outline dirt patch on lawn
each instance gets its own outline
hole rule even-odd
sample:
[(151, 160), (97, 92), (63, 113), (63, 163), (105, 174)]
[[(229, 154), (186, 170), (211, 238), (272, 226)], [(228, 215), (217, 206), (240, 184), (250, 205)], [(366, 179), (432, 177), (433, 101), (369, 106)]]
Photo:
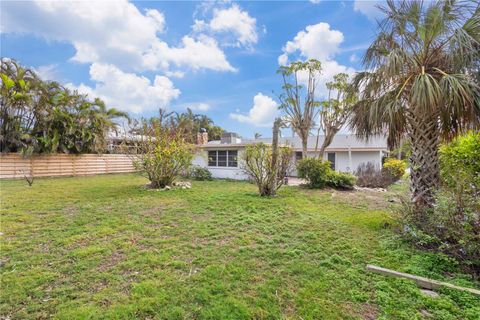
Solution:
[(101, 272), (105, 272), (111, 269), (117, 265), (120, 262), (125, 260), (126, 256), (124, 253), (120, 252), (114, 252), (113, 254), (108, 257), (105, 258), (103, 262), (99, 265), (97, 269)]
[(374, 320), (378, 318), (379, 312), (378, 307), (372, 304), (366, 303), (356, 304), (349, 302), (347, 302), (344, 306), (344, 308), (348, 313), (349, 314), (355, 317), (359, 317), (366, 320)]
[(399, 201), (395, 195), (388, 192), (373, 191), (367, 190), (363, 190), (359, 191), (332, 191), (332, 198), (356, 208), (364, 209), (365, 208), (372, 210), (381, 210), (389, 208), (393, 203), (397, 203)]

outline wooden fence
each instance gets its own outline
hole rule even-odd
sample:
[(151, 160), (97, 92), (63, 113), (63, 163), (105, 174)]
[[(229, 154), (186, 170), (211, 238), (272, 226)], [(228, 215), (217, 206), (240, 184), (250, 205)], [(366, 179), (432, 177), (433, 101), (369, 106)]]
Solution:
[(11, 153), (0, 155), (0, 179), (12, 178), (22, 178), (26, 175), (31, 175), (35, 177), (64, 176), (78, 176), (102, 174), (113, 173), (123, 173), (135, 171), (131, 158), (124, 154), (102, 154), (104, 155), (92, 154), (73, 155), (65, 154), (58, 154), (35, 156), (25, 158), (18, 154)]

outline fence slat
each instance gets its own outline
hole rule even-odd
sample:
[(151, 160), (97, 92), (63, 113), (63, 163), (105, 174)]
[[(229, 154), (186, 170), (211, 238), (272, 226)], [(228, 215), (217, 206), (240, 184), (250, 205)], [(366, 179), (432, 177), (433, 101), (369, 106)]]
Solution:
[(24, 158), (20, 155), (15, 153), (0, 154), (0, 179), (23, 178), (24, 174), (41, 177), (54, 176), (76, 176), (102, 174), (111, 173), (134, 172), (136, 171), (134, 167), (130, 156), (123, 154), (106, 154), (102, 155), (94, 154), (72, 155), (66, 154), (57, 154), (34, 156), (28, 158)]

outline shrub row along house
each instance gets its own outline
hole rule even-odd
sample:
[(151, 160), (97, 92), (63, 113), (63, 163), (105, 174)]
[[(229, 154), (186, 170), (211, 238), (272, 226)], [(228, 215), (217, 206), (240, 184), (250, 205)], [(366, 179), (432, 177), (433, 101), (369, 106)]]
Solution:
[[(234, 133), (223, 133), (220, 140), (208, 141), (208, 132), (200, 132), (198, 135), (197, 144), (198, 150), (192, 163), (193, 165), (205, 168), (209, 170), (214, 178), (223, 178), (241, 180), (247, 179), (246, 173), (242, 170), (241, 159), (246, 146), (261, 142), (269, 144), (272, 140), (271, 138), (243, 139)], [(347, 134), (340, 134), (335, 136), (332, 142), (323, 154), (323, 158), (330, 161), (332, 168), (341, 172), (353, 172), (362, 164), (371, 163), (380, 170), (382, 164), (382, 160), (388, 151), (386, 138), (378, 136), (366, 140), (358, 139), (355, 135)], [(293, 137), (280, 137), (278, 143), (291, 146), (294, 152), (294, 156), (292, 168), (290, 172), (290, 176), (297, 176), (296, 169), (296, 162), (302, 159), (302, 149), (300, 137), (295, 136)], [(318, 143), (316, 135), (308, 138), (308, 157), (318, 156), (318, 151), (315, 152), (317, 144), (319, 147), (323, 141), (323, 136), (318, 136)]]

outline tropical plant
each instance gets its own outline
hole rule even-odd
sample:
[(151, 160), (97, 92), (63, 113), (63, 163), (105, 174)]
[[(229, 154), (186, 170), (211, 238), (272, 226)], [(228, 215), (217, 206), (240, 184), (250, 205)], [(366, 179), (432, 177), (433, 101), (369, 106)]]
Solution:
[(355, 92), (349, 84), (349, 76), (345, 73), (339, 73), (334, 76), (332, 81), (327, 83), (326, 86), (328, 90), (328, 99), (321, 103), (321, 109), (319, 113), (319, 122), (320, 124), (318, 129), (315, 150), (317, 152), (320, 130), (323, 131), (324, 138), (318, 154), (319, 159), (323, 157), (325, 150), (332, 142), (334, 137), (344, 125), (350, 114), (357, 97)]
[(137, 152), (132, 156), (135, 167), (146, 175), (150, 182), (150, 188), (162, 188), (173, 185), (175, 179), (188, 170), (193, 158), (194, 148), (192, 144), (186, 141), (183, 131), (179, 130), (171, 126), (166, 126), (158, 121), (159, 120), (155, 118), (149, 121), (145, 120), (142, 121), (142, 131), (143, 133), (141, 141), (138, 141)]
[(329, 161), (317, 158), (306, 158), (298, 161), (297, 168), (298, 176), (308, 181), (307, 186), (310, 188), (322, 188), (329, 187), (342, 190), (346, 190), (353, 189), (356, 181), (356, 177), (348, 173), (338, 172), (332, 169)]
[(63, 153), (76, 153), (103, 152), (106, 148), (106, 139), (109, 131), (115, 130), (118, 125), (116, 120), (120, 118), (128, 118), (127, 114), (114, 108), (108, 109), (102, 100), (98, 99), (92, 101), (86, 96), (71, 91), (55, 82), (43, 81), (31, 70), (24, 68), (11, 59), (2, 59), (0, 76), (2, 81), (1, 91), (0, 124), (0, 146), (2, 152), (21, 152), (25, 154), (62, 152)]
[(300, 160), (297, 164), (297, 172), (299, 177), (308, 181), (308, 186), (311, 188), (323, 188), (327, 186), (328, 180), (328, 176), (331, 170), (330, 162), (315, 158), (305, 158)]
[(384, 162), (382, 169), (385, 173), (392, 176), (395, 180), (399, 180), (405, 173), (407, 165), (405, 161), (393, 158), (386, 158)]
[(407, 136), (411, 145), (410, 167), (411, 187), (411, 200), (418, 215), (423, 216), (424, 209), (432, 207), (435, 201), (434, 192), (439, 184), (439, 167), (438, 150), (441, 139), (448, 139), (469, 128), (478, 126), (480, 117), (479, 87), (472, 75), (478, 73), (479, 46), (480, 36), (480, 15), (477, 1), (395, 1), (389, 0), (381, 9), (387, 17), (378, 25), (380, 30), (376, 38), (367, 51), (363, 60), (366, 71), (358, 73), (354, 80), (355, 87), (360, 91), (360, 100), (354, 107), (351, 125), (362, 138), (387, 133), (390, 146), (396, 145), (401, 137)]
[(220, 126), (215, 125), (212, 119), (205, 115), (200, 114), (196, 114), (189, 108), (187, 108), (187, 111), (182, 113), (175, 113), (170, 117), (172, 124), (176, 126), (178, 130), (182, 130), (188, 142), (192, 143), (196, 143), (197, 134), (202, 128), (206, 130), (208, 134), (210, 140), (218, 140), (221, 138), (221, 134), (225, 131)]
[(207, 169), (199, 166), (192, 167), (189, 173), (189, 177), (194, 180), (201, 181), (208, 181), (212, 180), (212, 176), (211, 172)]
[(354, 173), (357, 178), (356, 184), (360, 187), (373, 188), (385, 188), (394, 183), (396, 180), (393, 175), (389, 174), (384, 170), (382, 170), (377, 166), (370, 162), (366, 163), (363, 163), (358, 166)]
[[(300, 138), (302, 142), (302, 154), (303, 158), (307, 158), (307, 148), (308, 138), (315, 124), (315, 120), (318, 114), (320, 102), (316, 100), (315, 94), (319, 77), (322, 69), (320, 60), (311, 59), (305, 62), (298, 61), (293, 62), (289, 65), (280, 67), (278, 71), (282, 76), (283, 82), (283, 93), (279, 95), (280, 104), (279, 109), (283, 111), (285, 123), (291, 126), (294, 131)], [(306, 86), (300, 84), (304, 77), (306, 77)]]
[(278, 144), (279, 129), (281, 124), (281, 119), (277, 118), (274, 123), (273, 130), (272, 146), (261, 143), (247, 146), (243, 155), (243, 160), (242, 165), (244, 170), (247, 174), (256, 184), (261, 196), (275, 196), (278, 189), (285, 183), (285, 179), (289, 171), (292, 158), (292, 149), (287, 146), (280, 147)]

